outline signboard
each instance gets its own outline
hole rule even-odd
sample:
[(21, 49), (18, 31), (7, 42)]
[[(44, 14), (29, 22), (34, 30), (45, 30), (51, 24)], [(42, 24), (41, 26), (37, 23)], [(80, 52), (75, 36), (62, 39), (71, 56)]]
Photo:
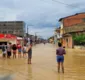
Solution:
[(0, 38), (5, 38), (10, 39), (14, 38), (12, 39), (16, 38), (16, 36), (9, 34), (0, 34)]

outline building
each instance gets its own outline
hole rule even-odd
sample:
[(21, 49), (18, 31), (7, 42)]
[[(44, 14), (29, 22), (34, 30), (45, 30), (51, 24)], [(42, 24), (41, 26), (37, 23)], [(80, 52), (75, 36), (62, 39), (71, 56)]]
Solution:
[(61, 31), (60, 27), (58, 28), (56, 28), (55, 31), (55, 35), (56, 39), (55, 37), (56, 41), (56, 46), (58, 42), (61, 42), (61, 39), (62, 37), (60, 33)]
[(60, 34), (62, 35), (62, 40), (63, 46), (71, 48), (73, 47), (75, 43), (74, 42), (72, 37), (74, 36), (72, 35), (76, 35), (85, 34), (85, 13), (77, 13), (77, 14), (65, 17), (60, 19), (59, 22), (61, 22), (61, 30)]
[(53, 36), (48, 39), (49, 43), (54, 43), (54, 36)]
[(23, 37), (25, 32), (25, 23), (22, 21), (1, 21), (0, 24), (0, 33), (5, 34), (13, 34), (17, 36)]

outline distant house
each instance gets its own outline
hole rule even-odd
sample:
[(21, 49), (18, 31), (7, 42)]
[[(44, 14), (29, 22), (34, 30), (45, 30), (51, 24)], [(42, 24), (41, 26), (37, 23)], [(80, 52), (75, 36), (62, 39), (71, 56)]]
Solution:
[(54, 36), (53, 36), (48, 39), (48, 40), (50, 43), (54, 43)]
[(61, 40), (62, 36), (60, 32), (61, 32), (61, 28), (59, 27), (58, 29), (57, 27), (55, 31), (57, 42), (61, 42)]
[(77, 13), (77, 14), (69, 16), (59, 19), (59, 22), (61, 22), (61, 30), (60, 34), (62, 35), (62, 40), (63, 46), (71, 48), (74, 46), (74, 41), (73, 43), (72, 35), (76, 35), (85, 34), (85, 13)]

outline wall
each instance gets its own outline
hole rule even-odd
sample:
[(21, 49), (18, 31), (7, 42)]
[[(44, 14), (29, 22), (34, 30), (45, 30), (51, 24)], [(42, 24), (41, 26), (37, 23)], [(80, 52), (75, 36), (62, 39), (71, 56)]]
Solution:
[(72, 44), (72, 37), (70, 36), (66, 37), (63, 37), (62, 42), (63, 42), (63, 46), (65, 46), (67, 48), (72, 48), (73, 44), (72, 46), (73, 42)]
[(85, 31), (85, 22), (84, 24), (80, 24), (68, 27), (65, 27), (64, 30), (65, 32), (63, 33), (67, 33), (71, 32), (69, 33), (76, 32)]
[(84, 22), (85, 24), (85, 13), (80, 14), (67, 17), (63, 19), (64, 25), (64, 27), (69, 27), (76, 24), (80, 24)]
[(63, 35), (63, 30), (64, 26), (63, 23), (63, 19), (61, 22), (60, 31), (60, 35)]

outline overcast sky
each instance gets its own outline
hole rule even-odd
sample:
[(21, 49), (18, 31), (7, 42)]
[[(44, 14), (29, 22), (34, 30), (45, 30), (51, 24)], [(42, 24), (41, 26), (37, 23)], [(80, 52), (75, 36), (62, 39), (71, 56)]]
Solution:
[[(18, 20), (22, 21), (21, 20), (26, 22), (27, 25), (28, 23), (29, 29), (29, 33), (31, 34), (35, 34), (36, 31), (38, 33), (36, 34), (45, 38), (47, 38), (53, 35), (54, 34), (53, 32), (55, 28), (55, 26), (58, 27), (59, 25), (58, 21), (59, 19), (60, 18), (71, 15), (77, 13), (81, 12), (85, 12), (85, 0), (52, 0), (54, 1), (50, 0), (1, 0), (0, 3), (0, 21), (4, 21), (3, 20), (5, 21), (10, 20), (8, 21)], [(71, 6), (68, 6), (69, 4)], [(66, 5), (67, 3), (68, 5)], [(57, 2), (58, 1), (60, 2)]]

